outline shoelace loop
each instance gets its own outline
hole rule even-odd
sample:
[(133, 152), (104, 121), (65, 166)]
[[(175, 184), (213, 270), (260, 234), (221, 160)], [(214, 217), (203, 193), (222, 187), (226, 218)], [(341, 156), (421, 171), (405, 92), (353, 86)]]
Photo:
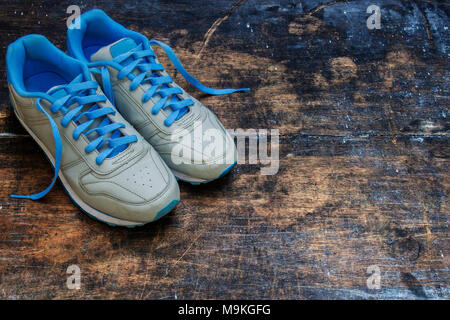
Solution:
[[(107, 101), (106, 97), (102, 95), (98, 95), (95, 90), (98, 86), (95, 81), (81, 81), (81, 74), (68, 85), (62, 85), (52, 89), (49, 93), (59, 90), (63, 90), (68, 94), (51, 102), (50, 112), (54, 113), (61, 111), (64, 115), (60, 122), (62, 126), (67, 127), (71, 121), (76, 123), (85, 116), (87, 120), (78, 124), (72, 135), (73, 139), (78, 140), (81, 134), (87, 136), (96, 131), (98, 136), (89, 143), (85, 149), (85, 153), (90, 153), (96, 149), (100, 151), (96, 159), (96, 164), (101, 165), (106, 158), (119, 150), (128, 144), (137, 141), (136, 135), (122, 136), (117, 129), (125, 128), (124, 124), (115, 122), (111, 123), (109, 118), (105, 116), (116, 112), (113, 108), (107, 107), (100, 108), (96, 103)], [(63, 148), (59, 129), (56, 123), (51, 116), (41, 104), (41, 97), (36, 100), (36, 108), (48, 118), (51, 127), (55, 145), (55, 152), (54, 175), (52, 182), (46, 189), (38, 193), (31, 195), (10, 195), (14, 198), (22, 198), (36, 200), (42, 198), (51, 190), (55, 183), (59, 173)], [(104, 117), (99, 124), (88, 130), (89, 127), (98, 119)], [(94, 104), (86, 111), (82, 111), (86, 104)], [(70, 108), (76, 102), (78, 106)], [(110, 133), (110, 138), (104, 137)]]
[[(89, 65), (94, 67), (90, 70), (95, 73), (101, 74), (104, 91), (109, 100), (114, 103), (114, 98), (113, 91), (108, 70), (105, 65), (113, 67), (119, 71), (118, 75), (118, 79), (122, 79), (128, 77), (131, 81), (129, 89), (133, 92), (140, 84), (147, 83), (151, 84), (142, 97), (142, 102), (144, 103), (158, 95), (161, 97), (153, 106), (151, 112), (155, 115), (162, 109), (170, 108), (173, 110), (163, 123), (167, 126), (171, 126), (173, 122), (181, 118), (188, 111), (188, 107), (194, 104), (193, 99), (183, 99), (176, 95), (184, 93), (179, 87), (169, 87), (173, 81), (171, 77), (161, 75), (157, 72), (164, 71), (164, 67), (160, 64), (155, 62), (156, 56), (151, 47), (153, 45), (160, 46), (165, 52), (175, 67), (186, 80), (198, 89), (208, 94), (215, 95), (219, 95), (228, 94), (240, 91), (246, 91), (250, 90), (249, 88), (231, 89), (214, 89), (205, 86), (187, 72), (174, 52), (171, 47), (162, 42), (152, 39), (149, 43), (149, 48), (144, 48), (142, 43), (136, 47), (125, 53), (119, 55), (111, 61), (104, 61), (94, 62)], [(133, 73), (137, 67), (141, 71), (137, 76)], [(95, 67), (101, 67), (100, 71)], [(178, 98), (174, 100), (174, 95)]]

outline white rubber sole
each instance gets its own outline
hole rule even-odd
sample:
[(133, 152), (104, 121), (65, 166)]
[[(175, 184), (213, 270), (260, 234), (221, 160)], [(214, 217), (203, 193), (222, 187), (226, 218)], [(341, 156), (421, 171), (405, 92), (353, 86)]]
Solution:
[(222, 177), (232, 170), (237, 163), (237, 161), (235, 161), (235, 162), (225, 169), (220, 175), (215, 178), (211, 179), (202, 179), (193, 177), (182, 173), (173, 169), (171, 169), (172, 172), (177, 179), (191, 184), (196, 185), (205, 184), (218, 179)]
[(202, 179), (193, 177), (182, 173), (173, 169), (171, 169), (172, 172), (177, 179), (180, 180), (196, 185), (197, 184), (207, 183), (209, 180)]
[[(77, 206), (85, 213), (94, 218), (98, 220), (106, 223), (111, 226), (118, 226), (131, 227), (140, 226), (145, 224), (148, 222), (138, 222), (126, 220), (121, 219), (113, 217), (107, 214), (95, 209), (84, 202), (73, 190), (63, 175), (60, 173), (57, 175), (66, 191), (69, 196), (75, 204)], [(38, 144), (44, 152), (54, 168), (55, 161), (51, 153), (28, 126), (23, 122), (17, 114), (14, 107), (14, 112), (17, 118), (21, 124), (30, 135)]]

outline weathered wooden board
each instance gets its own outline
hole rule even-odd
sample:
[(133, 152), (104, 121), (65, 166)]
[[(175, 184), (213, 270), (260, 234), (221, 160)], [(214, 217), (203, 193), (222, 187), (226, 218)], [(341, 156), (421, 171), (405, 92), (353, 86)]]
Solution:
[[(85, 217), (70, 201), (59, 184), (42, 200), (33, 202), (8, 198), (11, 193), (30, 193), (44, 188), (51, 181), (52, 171), (42, 153), (13, 116), (9, 103), (5, 75), (0, 92), (0, 176), (4, 185), (0, 188), (0, 297), (5, 299), (36, 298), (127, 298), (148, 299), (225, 298), (325, 299), (336, 298), (449, 298), (449, 156), (448, 111), (449, 101), (448, 18), (450, 6), (446, 2), (424, 1), (379, 1), (382, 17), (380, 30), (368, 30), (366, 9), (373, 1), (146, 1), (146, 10), (141, 9), (143, 1), (97, 1), (96, 5), (123, 24), (172, 46), (189, 71), (205, 84), (214, 87), (252, 87), (249, 93), (218, 97), (202, 95), (194, 90), (168, 65), (177, 82), (184, 86), (217, 114), (227, 128), (280, 129), (280, 171), (274, 176), (261, 176), (259, 165), (242, 164), (221, 180), (199, 187), (181, 184), (182, 202), (168, 217), (154, 224), (136, 229), (112, 228)], [(0, 12), (1, 72), (5, 74), (4, 56), (8, 44), (24, 34), (43, 33), (60, 48), (65, 49), (66, 4), (56, 1), (28, 2), (4, 1)], [(66, 268), (73, 263), (81, 267), (81, 290), (68, 290)], [(368, 289), (366, 268), (375, 264), (381, 269), (381, 289)], [(95, 6), (84, 2), (80, 6), (83, 12)]]

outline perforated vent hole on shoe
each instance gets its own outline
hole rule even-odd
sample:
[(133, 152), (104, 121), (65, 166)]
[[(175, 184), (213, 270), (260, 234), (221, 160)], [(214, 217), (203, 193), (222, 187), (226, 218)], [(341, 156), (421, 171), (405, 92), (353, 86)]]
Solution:
[[(125, 179), (125, 180), (135, 185), (139, 185), (143, 187), (147, 187), (152, 188), (151, 181), (152, 183), (152, 179), (149, 177), (151, 174), (148, 170), (139, 169), (138, 172), (133, 174), (132, 177), (131, 182), (129, 177)], [(145, 169), (148, 169), (148, 167), (145, 167)]]
[[(132, 182), (134, 185), (138, 185), (144, 187), (152, 188), (151, 184), (152, 180), (150, 177), (151, 174), (146, 165), (145, 167), (140, 169), (135, 173), (132, 174)], [(126, 181), (130, 182), (130, 178), (126, 178)]]

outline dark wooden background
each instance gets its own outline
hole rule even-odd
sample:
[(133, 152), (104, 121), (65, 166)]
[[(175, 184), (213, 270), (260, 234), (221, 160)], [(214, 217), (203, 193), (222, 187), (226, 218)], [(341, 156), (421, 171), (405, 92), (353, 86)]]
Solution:
[[(8, 44), (24, 34), (37, 33), (45, 35), (60, 48), (65, 49), (67, 7), (77, 1), (10, 1), (1, 1), (0, 18), (1, 70), (0, 120), (0, 297), (4, 299), (67, 298), (192, 299), (208, 298), (343, 299), (383, 299), (388, 298), (449, 299), (449, 122), (449, 2), (381, 0), (357, 1), (223, 1), (83, 1), (80, 5), (82, 12), (98, 6), (125, 26), (172, 45), (188, 70), (205, 84), (214, 87), (251, 87), (251, 92), (220, 97), (206, 96), (193, 89), (175, 72), (175, 79), (215, 112), (227, 128), (280, 129), (280, 171), (274, 176), (261, 176), (259, 165), (240, 165), (230, 174), (219, 181), (200, 187), (181, 184), (182, 203), (167, 218), (145, 227), (132, 229), (112, 228), (86, 217), (70, 201), (59, 184), (41, 201), (9, 199), (11, 193), (31, 193), (42, 189), (51, 181), (52, 171), (40, 150), (15, 119), (8, 100), (4, 58)], [(371, 3), (381, 6), (381, 30), (368, 30), (366, 9)], [(68, 290), (66, 268), (73, 263), (81, 267), (81, 290)], [(367, 288), (367, 267), (377, 264), (381, 271), (381, 290)]]

